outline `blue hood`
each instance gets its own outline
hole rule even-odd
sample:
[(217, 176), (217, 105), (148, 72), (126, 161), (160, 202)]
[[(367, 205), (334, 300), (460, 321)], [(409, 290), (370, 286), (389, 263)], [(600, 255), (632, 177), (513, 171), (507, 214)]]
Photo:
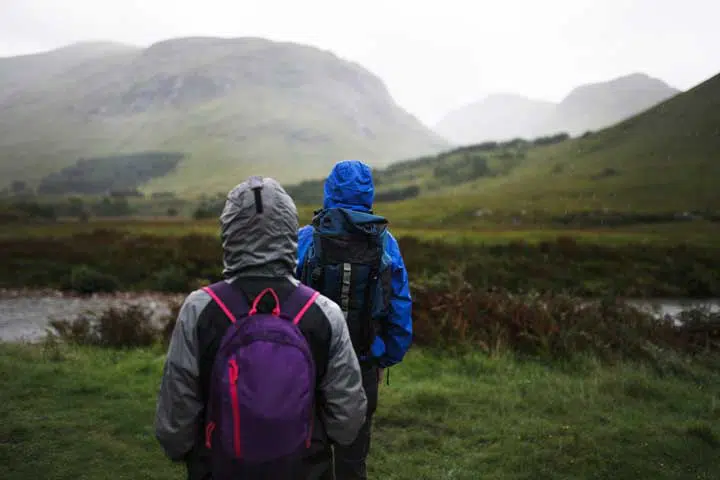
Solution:
[(323, 209), (339, 207), (357, 211), (371, 212), (374, 198), (374, 186), (370, 166), (356, 160), (339, 161), (333, 168), (325, 182), (324, 189), (324, 200)]

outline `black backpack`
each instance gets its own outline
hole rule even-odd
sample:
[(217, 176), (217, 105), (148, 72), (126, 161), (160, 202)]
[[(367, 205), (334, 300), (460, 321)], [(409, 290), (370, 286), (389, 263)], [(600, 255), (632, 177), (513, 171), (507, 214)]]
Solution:
[(340, 208), (319, 210), (312, 220), (313, 236), (303, 267), (301, 281), (336, 302), (341, 308), (345, 316), (353, 346), (358, 357), (368, 355), (375, 337), (388, 315), (391, 283), (390, 257), (384, 251), (388, 223), (385, 218), (377, 215)]

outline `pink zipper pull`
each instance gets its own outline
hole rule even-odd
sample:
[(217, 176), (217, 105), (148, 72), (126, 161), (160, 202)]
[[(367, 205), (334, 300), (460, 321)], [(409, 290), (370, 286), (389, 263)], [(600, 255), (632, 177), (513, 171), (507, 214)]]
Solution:
[(206, 427), (206, 447), (211, 450), (211, 445), (212, 433), (215, 427), (215, 423), (214, 422), (210, 422)]
[(238, 374), (238, 367), (236, 362), (233, 358), (229, 361), (230, 373), (230, 381), (232, 385), (236, 385), (237, 384)]

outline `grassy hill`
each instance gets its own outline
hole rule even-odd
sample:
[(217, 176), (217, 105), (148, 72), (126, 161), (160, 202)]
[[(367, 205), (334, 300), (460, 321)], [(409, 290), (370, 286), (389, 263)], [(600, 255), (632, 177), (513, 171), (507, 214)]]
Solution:
[(664, 101), (680, 92), (661, 80), (640, 73), (636, 73), (598, 83), (583, 85), (574, 89), (558, 104), (509, 94), (491, 95), (485, 99), (449, 113), (434, 127), (437, 132), (454, 142), (461, 144), (475, 143), (492, 140), (508, 140), (519, 137), (529, 138), (563, 132), (576, 136), (588, 131), (607, 127), (626, 119)]
[[(677, 213), (696, 210), (720, 212), (720, 191), (717, 180), (720, 176), (720, 74), (640, 114), (611, 127), (576, 139), (567, 139), (562, 136), (475, 145), (394, 165), (387, 169), (377, 170), (379, 204), (378, 211), (389, 215), (395, 224), (416, 226), (445, 224), (469, 225), (487, 218), (516, 216), (518, 222), (529, 222), (531, 217), (556, 217), (567, 212), (594, 211)], [(290, 188), (300, 203), (318, 204), (322, 193), (321, 180)], [(402, 201), (387, 202), (388, 194), (394, 200), (405, 197)]]
[(360, 66), (313, 47), (258, 39), (183, 38), (160, 42), (144, 49), (104, 44), (85, 44), (37, 55), (0, 59), (0, 93), (0, 125), (0, 176), (5, 184), (17, 179), (36, 185), (44, 178), (76, 163), (80, 157), (108, 157), (146, 152), (170, 151), (185, 155), (176, 168), (167, 175), (151, 181), (145, 186), (148, 191), (174, 190), (180, 193), (195, 193), (224, 188), (251, 173), (265, 173), (290, 183), (322, 174), (333, 162), (346, 157), (360, 157), (380, 167), (395, 159), (437, 152), (448, 144), (395, 104), (381, 80)]

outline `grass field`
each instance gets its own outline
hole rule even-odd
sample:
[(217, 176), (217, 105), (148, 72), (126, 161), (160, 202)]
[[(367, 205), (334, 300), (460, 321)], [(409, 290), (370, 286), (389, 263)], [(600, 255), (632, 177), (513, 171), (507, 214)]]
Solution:
[[(633, 479), (715, 479), (720, 465), (720, 376), (717, 371), (681, 368), (686, 373), (659, 375), (637, 366), (603, 367), (591, 361), (569, 365), (523, 362), (507, 357), (490, 358), (478, 355), (453, 358), (414, 348), (402, 365), (392, 369), (390, 386), (383, 384), (370, 458), (370, 478), (383, 479)], [(0, 345), (0, 460), (5, 480), (44, 479), (184, 479), (183, 469), (166, 461), (154, 438), (153, 421), (155, 399), (164, 358), (161, 349), (144, 349), (124, 352), (75, 347)]]

